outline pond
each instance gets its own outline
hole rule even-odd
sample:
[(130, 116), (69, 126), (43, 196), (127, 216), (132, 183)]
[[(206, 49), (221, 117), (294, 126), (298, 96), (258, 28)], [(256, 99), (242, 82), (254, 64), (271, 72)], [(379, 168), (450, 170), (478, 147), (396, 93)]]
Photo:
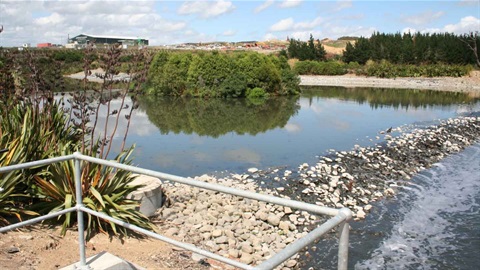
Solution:
[[(342, 150), (350, 150), (357, 144), (364, 146), (377, 142), (378, 133), (391, 127), (418, 125), (427, 125), (437, 119), (443, 119), (480, 109), (480, 100), (463, 93), (457, 93), (417, 90), (377, 89), (326, 87), (305, 87), (300, 96), (288, 97), (274, 97), (262, 103), (241, 99), (194, 99), (163, 97), (144, 97), (139, 100), (139, 107), (132, 117), (132, 123), (128, 133), (127, 145), (136, 144), (134, 163), (141, 167), (183, 176), (193, 176), (224, 171), (241, 173), (252, 167), (263, 169), (274, 167), (295, 167), (304, 162), (315, 162), (316, 156), (325, 154), (329, 149)], [(119, 131), (114, 139), (115, 144), (120, 144), (127, 121), (120, 123)]]

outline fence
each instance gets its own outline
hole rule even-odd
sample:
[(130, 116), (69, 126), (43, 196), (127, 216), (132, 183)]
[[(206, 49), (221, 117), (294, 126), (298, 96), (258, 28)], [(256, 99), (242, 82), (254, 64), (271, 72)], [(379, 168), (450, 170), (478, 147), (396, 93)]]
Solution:
[[(336, 209), (324, 207), (297, 201), (256, 193), (204, 182), (127, 165), (83, 155), (77, 152), (71, 155), (64, 156), (9, 166), (0, 168), (0, 173), (40, 166), (74, 159), (75, 168), (75, 183), (76, 205), (73, 207), (0, 228), (1, 233), (62, 215), (71, 212), (77, 211), (80, 262), (75, 266), (79, 269), (89, 269), (86, 261), (83, 213), (87, 213), (112, 222), (116, 224), (187, 250), (242, 269), (272, 269), (279, 265), (308, 245), (337, 226), (339, 227), (338, 269), (345, 270), (348, 264), (349, 224), (352, 214), (348, 208)], [(196, 187), (243, 197), (302, 210), (317, 214), (334, 216), (303, 237), (290, 244), (267, 260), (256, 266), (249, 265), (221, 256), (186, 243), (180, 242), (119, 220), (85, 207), (82, 203), (81, 178), (81, 161), (89, 162), (159, 178), (160, 179), (172, 181)]]

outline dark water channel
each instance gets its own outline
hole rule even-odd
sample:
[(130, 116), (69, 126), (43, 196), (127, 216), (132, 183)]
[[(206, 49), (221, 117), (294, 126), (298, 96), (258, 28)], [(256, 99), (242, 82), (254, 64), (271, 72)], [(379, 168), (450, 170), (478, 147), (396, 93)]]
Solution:
[[(357, 144), (365, 146), (380, 142), (376, 137), (380, 131), (393, 127), (405, 129), (432, 124), (439, 120), (480, 111), (480, 100), (467, 94), (427, 91), (384, 89), (350, 89), (326, 87), (306, 88), (300, 96), (272, 98), (263, 103), (253, 103), (247, 100), (210, 100), (146, 97), (141, 99), (130, 128), (128, 144), (136, 144), (135, 164), (146, 168), (184, 176), (190, 176), (227, 171), (241, 173), (252, 167), (263, 169), (278, 167), (294, 170), (304, 162), (312, 164), (330, 149), (341, 150), (350, 150)], [(418, 176), (392, 199), (385, 200), (377, 204), (365, 221), (352, 223), (349, 269), (474, 269), (479, 265), (480, 239), (479, 194), (480, 146), (478, 145), (461, 154), (450, 158), (433, 169)], [(310, 257), (304, 257), (303, 269), (336, 269), (336, 237), (332, 233), (319, 243), (316, 251), (310, 251)], [(120, 123), (119, 136), (113, 141), (119, 143), (126, 123)]]

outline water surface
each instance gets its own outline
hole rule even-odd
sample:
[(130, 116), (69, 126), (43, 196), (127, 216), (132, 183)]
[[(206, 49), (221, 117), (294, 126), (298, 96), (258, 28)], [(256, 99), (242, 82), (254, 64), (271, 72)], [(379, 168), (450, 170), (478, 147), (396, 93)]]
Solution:
[[(243, 172), (250, 167), (265, 168), (281, 166), (290, 166), (295, 167), (304, 162), (313, 162), (316, 156), (323, 154), (329, 149), (349, 150), (356, 144), (367, 145), (375, 142), (379, 131), (394, 127), (418, 123), (427, 124), (437, 119), (443, 119), (480, 108), (479, 101), (465, 94), (427, 91), (384, 89), (354, 89), (323, 87), (305, 88), (301, 96), (289, 97), (274, 97), (263, 103), (239, 99), (230, 100), (216, 99), (209, 100), (161, 97), (147, 97), (140, 100), (140, 106), (133, 116), (127, 144), (136, 144), (135, 163), (143, 167), (184, 176), (191, 176), (220, 171)], [(122, 128), (126, 122), (120, 122), (120, 129), (115, 139), (117, 144), (123, 137)]]

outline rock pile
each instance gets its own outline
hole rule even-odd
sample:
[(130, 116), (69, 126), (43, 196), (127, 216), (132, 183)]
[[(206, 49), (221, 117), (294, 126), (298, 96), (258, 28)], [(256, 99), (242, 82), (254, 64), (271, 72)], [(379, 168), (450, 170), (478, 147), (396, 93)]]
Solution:
[[(460, 117), (443, 121), (438, 125), (406, 132), (399, 128), (392, 129), (386, 133), (382, 132), (384, 142), (370, 147), (355, 146), (354, 150), (338, 152), (332, 150), (329, 155), (322, 157), (315, 165), (303, 164), (299, 166), (297, 171), (275, 169), (269, 172), (252, 168), (248, 170), (248, 174), (235, 174), (230, 177), (218, 178), (205, 175), (194, 179), (201, 181), (220, 184), (226, 186), (289, 198), (335, 208), (348, 207), (353, 211), (355, 219), (363, 219), (372, 207), (371, 202), (395, 194), (395, 187), (449, 154), (462, 150), (480, 137), (480, 117)], [(289, 208), (178, 184), (166, 182), (164, 186), (165, 192), (170, 201), (170, 206), (159, 210), (160, 227), (168, 236), (189, 242), (221, 255), (249, 264), (255, 265), (268, 258), (308, 232), (311, 225), (323, 221), (323, 217), (318, 217), (303, 211), (295, 211)], [(295, 268), (298, 264), (298, 255), (283, 264), (284, 269)], [(266, 182), (271, 182), (275, 188), (260, 188)]]
[[(284, 192), (301, 200), (319, 205), (339, 208), (348, 207), (353, 211), (355, 219), (362, 219), (372, 207), (370, 203), (383, 197), (395, 194), (395, 186), (404, 183), (420, 171), (430, 167), (448, 154), (458, 152), (480, 138), (480, 117), (461, 117), (440, 122), (439, 126), (433, 126), (423, 129), (416, 129), (407, 133), (402, 132), (401, 128), (392, 129), (391, 132), (400, 132), (399, 136), (394, 137), (390, 134), (382, 132), (386, 143), (364, 148), (357, 145), (352, 151), (333, 152), (329, 155), (320, 159), (313, 167), (305, 163), (300, 166), (298, 171), (299, 177), (290, 180), (285, 176), (283, 180), (289, 187), (281, 188)], [(291, 172), (284, 172), (288, 176)]]
[[(295, 211), (290, 208), (207, 190), (176, 183), (166, 182), (164, 186), (166, 196), (169, 198), (169, 206), (162, 209), (159, 213), (158, 219), (162, 221), (159, 227), (164, 231), (165, 235), (197, 245), (205, 249), (230, 258), (238, 260), (246, 264), (257, 264), (283, 249), (290, 243), (300, 238), (308, 233), (308, 229), (302, 225), (312, 224), (316, 221), (317, 217), (304, 211)], [(213, 177), (205, 175), (195, 178), (195, 180), (219, 184), (240, 189), (278, 196), (277, 192), (266, 189), (262, 191), (249, 174), (240, 175), (236, 174), (230, 179)], [(298, 254), (283, 264), (284, 269), (289, 269), (297, 264)]]

